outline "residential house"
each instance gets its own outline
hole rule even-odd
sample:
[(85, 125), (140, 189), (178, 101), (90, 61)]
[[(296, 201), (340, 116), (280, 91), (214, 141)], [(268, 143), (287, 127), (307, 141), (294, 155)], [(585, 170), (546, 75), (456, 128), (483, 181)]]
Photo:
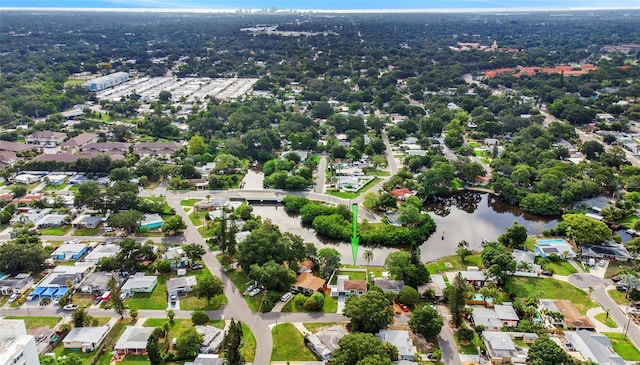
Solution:
[(78, 185), (88, 181), (88, 180), (85, 175), (81, 174), (75, 174), (69, 178), (68, 184), (71, 185)]
[(540, 265), (535, 264), (535, 260), (536, 256), (535, 252), (522, 250), (514, 249), (511, 256), (515, 259), (517, 271), (521, 271), (534, 273), (538, 273), (541, 269)]
[(60, 144), (62, 150), (72, 153), (78, 152), (82, 147), (90, 143), (98, 143), (98, 134), (94, 133), (82, 133), (71, 138), (64, 142)]
[(115, 256), (119, 253), (121, 249), (119, 245), (111, 244), (102, 244), (104, 245), (99, 245), (94, 248), (85, 256), (84, 261), (89, 263), (96, 264), (103, 258), (110, 258)]
[[(539, 301), (540, 312), (545, 323), (545, 326), (553, 328), (561, 327), (565, 327), (569, 329), (580, 330), (595, 330), (595, 326), (587, 316), (580, 313), (570, 300), (553, 300), (543, 299)], [(556, 316), (549, 314), (555, 312), (560, 314), (563, 316)]]
[(47, 298), (53, 299), (61, 297), (69, 290), (68, 285), (76, 285), (80, 283), (85, 273), (90, 268), (87, 266), (76, 266), (58, 265), (42, 280), (28, 296), (27, 300)]
[(398, 349), (398, 359), (401, 360), (413, 361), (416, 353), (417, 353), (417, 349), (413, 342), (409, 336), (409, 331), (403, 330), (388, 330), (384, 329), (379, 331), (375, 336), (379, 338), (384, 342), (388, 342), (393, 345)]
[(146, 347), (148, 339), (156, 328), (151, 327), (127, 326), (114, 347), (114, 350), (119, 354), (133, 354), (137, 355), (146, 353)]
[(35, 224), (52, 210), (48, 208), (40, 210), (36, 209), (29, 209), (25, 212), (20, 212), (10, 220), (10, 224), (13, 225), (17, 223), (24, 224), (31, 223)]
[(222, 343), (224, 339), (225, 334), (224, 330), (211, 326), (195, 326), (196, 331), (204, 338), (201, 344), (200, 353), (210, 354), (218, 352)]
[(199, 211), (208, 211), (222, 209), (230, 202), (229, 198), (221, 197), (216, 197), (211, 199), (199, 201), (194, 204), (195, 209)]
[(78, 260), (86, 253), (88, 249), (88, 245), (79, 243), (75, 244), (71, 243), (67, 243), (60, 245), (57, 249), (52, 252), (51, 257), (54, 260)]
[(108, 325), (97, 327), (76, 327), (72, 329), (62, 341), (64, 348), (74, 350), (80, 350), (83, 352), (91, 352), (97, 349), (105, 338), (110, 328)]
[(473, 306), (471, 307), (473, 311), (471, 315), (471, 319), (475, 326), (482, 325), (486, 329), (492, 331), (500, 331), (503, 327), (510, 328), (514, 328), (518, 325), (519, 318), (512, 305), (496, 305), (492, 308), (487, 308), (483, 306)]
[(444, 298), (444, 290), (446, 286), (443, 275), (435, 274), (430, 276), (430, 282), (422, 285), (417, 288), (418, 291), (423, 299), (428, 298), (425, 294), (428, 290), (432, 290), (436, 300), (440, 300)]
[(374, 281), (374, 286), (380, 287), (384, 292), (391, 291), (397, 294), (401, 291), (400, 290), (404, 287), (404, 282), (401, 280), (394, 280), (387, 278), (375, 278)]
[(349, 280), (349, 275), (339, 275), (337, 278), (337, 287), (339, 295), (343, 295), (347, 296), (355, 294), (356, 295), (361, 295), (367, 292), (367, 280)]
[(41, 177), (37, 175), (27, 174), (18, 174), (14, 179), (15, 182), (21, 184), (29, 185), (40, 181)]
[(581, 254), (583, 257), (587, 257), (597, 259), (614, 259), (620, 261), (627, 261), (634, 257), (629, 253), (624, 245), (609, 241), (602, 244), (580, 244)]
[(33, 279), (31, 275), (27, 273), (21, 273), (14, 276), (5, 276), (0, 279), (0, 295), (8, 296), (14, 294), (24, 294), (30, 287), (33, 283)]
[(196, 285), (197, 285), (197, 281), (196, 276), (181, 276), (183, 277), (172, 278), (166, 281), (166, 288), (169, 295), (173, 294), (178, 295), (191, 292)]
[(33, 150), (37, 146), (29, 145), (22, 143), (6, 141), (0, 141), (0, 151), (8, 151), (16, 153), (28, 151)]
[(47, 214), (35, 223), (35, 229), (44, 229), (52, 227), (57, 227), (61, 226), (65, 224), (69, 218), (69, 215), (65, 214)]
[(577, 331), (565, 331), (566, 346), (571, 350), (575, 350), (581, 354), (585, 360), (590, 360), (600, 365), (623, 365), (626, 363), (623, 358), (614, 351), (611, 343), (607, 336), (602, 334), (584, 330), (579, 330)]
[(129, 278), (124, 284), (121, 288), (121, 292), (124, 293), (129, 294), (146, 292), (147, 293), (152, 292), (157, 284), (157, 276), (147, 276), (143, 273), (137, 273), (134, 275), (129, 277)]
[(524, 347), (516, 346), (509, 333), (505, 332), (483, 331), (484, 343), (487, 349), (487, 354), (491, 360), (491, 364), (526, 364), (528, 349)]
[(157, 157), (170, 158), (180, 147), (179, 143), (171, 142), (140, 142), (135, 145), (132, 152), (143, 157), (149, 157), (153, 156)]
[(54, 147), (60, 144), (64, 141), (67, 136), (66, 133), (59, 132), (45, 131), (39, 131), (28, 135), (25, 138), (25, 142), (30, 145), (34, 145), (44, 147)]
[(296, 292), (302, 293), (306, 295), (310, 295), (316, 292), (322, 291), (325, 284), (325, 280), (321, 278), (315, 277), (312, 273), (304, 272), (298, 275), (297, 280), (291, 287), (291, 291)]
[(167, 249), (163, 255), (165, 259), (169, 261), (172, 269), (182, 268), (188, 266), (189, 262), (187, 257), (185, 254), (183, 249), (179, 247), (173, 247), (168, 249)]
[(101, 272), (95, 272), (88, 275), (80, 284), (80, 292), (84, 293), (100, 295), (109, 290), (108, 284), (110, 280), (114, 277), (111, 273)]
[[(484, 287), (489, 280), (486, 276), (484, 272), (477, 267), (473, 266), (469, 266), (466, 271), (460, 271), (461, 276), (471, 285), (476, 288)], [(446, 274), (449, 282), (453, 282), (457, 273), (453, 272), (447, 272)]]
[(159, 214), (145, 214), (143, 220), (140, 224), (139, 228), (142, 229), (156, 229), (161, 228), (164, 222), (162, 218)]
[(615, 203), (614, 200), (607, 198), (603, 196), (598, 196), (592, 198), (583, 200), (575, 204), (574, 208), (579, 209), (586, 209), (596, 213), (600, 213), (603, 209)]
[(335, 325), (313, 334), (309, 334), (305, 338), (307, 344), (314, 354), (315, 354), (323, 361), (331, 361), (331, 355), (335, 350), (339, 348), (338, 343), (340, 339), (348, 334), (347, 330), (341, 325)]
[(125, 155), (129, 152), (130, 144), (122, 142), (98, 142), (94, 143), (89, 143), (85, 145), (80, 148), (82, 152), (94, 153), (99, 154), (109, 154), (107, 155), (116, 154)]
[(0, 364), (21, 365), (39, 365), (38, 351), (36, 347), (36, 342), (34, 336), (28, 335), (24, 320), (18, 320), (0, 319)]
[(193, 361), (189, 361), (184, 363), (184, 365), (224, 365), (224, 359), (220, 358), (219, 355), (215, 354), (206, 354), (200, 353)]
[(552, 255), (556, 255), (560, 257), (567, 257), (571, 258), (575, 257), (575, 253), (572, 246), (568, 242), (563, 239), (556, 239), (552, 240), (538, 240), (534, 248), (537, 255), (543, 258), (548, 258)]
[(63, 174), (48, 174), (44, 179), (47, 184), (48, 185), (52, 185), (56, 186), (57, 185), (61, 185), (65, 184), (67, 176)]
[(12, 166), (17, 162), (17, 156), (15, 152), (9, 151), (0, 151), (0, 169), (5, 168)]
[(192, 179), (186, 179), (186, 180), (189, 185), (190, 186), (194, 187), (198, 190), (203, 190), (208, 187), (208, 183), (206, 179), (202, 178), (196, 178)]
[(74, 229), (75, 228), (86, 229), (86, 228), (91, 229), (96, 228), (102, 221), (102, 217), (85, 215), (80, 215), (70, 223)]
[(412, 196), (416, 195), (417, 192), (407, 188), (398, 188), (390, 190), (390, 194), (393, 196), (398, 200), (402, 200), (403, 201)]

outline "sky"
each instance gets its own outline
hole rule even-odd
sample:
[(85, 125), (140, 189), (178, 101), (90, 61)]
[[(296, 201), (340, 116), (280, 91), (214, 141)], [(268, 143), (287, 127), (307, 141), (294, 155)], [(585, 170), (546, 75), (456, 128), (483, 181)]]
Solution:
[(640, 0), (491, 0), (450, 0), (446, 1), (424, 0), (324, 0), (317, 1), (299, 0), (180, 0), (17, 0), (0, 0), (0, 8), (101, 8), (105, 9), (116, 8), (131, 8), (164, 9), (169, 8), (186, 9), (265, 9), (273, 6), (279, 9), (322, 10), (349, 10), (358, 9), (365, 10), (388, 9), (492, 9), (525, 8), (636, 8), (640, 7)]

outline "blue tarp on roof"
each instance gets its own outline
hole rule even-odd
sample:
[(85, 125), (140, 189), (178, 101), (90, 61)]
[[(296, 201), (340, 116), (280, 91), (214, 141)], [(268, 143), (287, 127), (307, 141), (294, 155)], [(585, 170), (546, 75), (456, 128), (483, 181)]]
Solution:
[(68, 290), (68, 288), (66, 287), (60, 287), (62, 288), (58, 288), (58, 289), (55, 293), (54, 297), (60, 297), (64, 295)]
[(59, 288), (52, 287), (48, 287), (41, 295), (41, 297), (53, 297), (53, 295), (58, 289)]
[(34, 291), (30, 294), (36, 296), (40, 296), (46, 289), (45, 287), (41, 287), (39, 286), (34, 289)]

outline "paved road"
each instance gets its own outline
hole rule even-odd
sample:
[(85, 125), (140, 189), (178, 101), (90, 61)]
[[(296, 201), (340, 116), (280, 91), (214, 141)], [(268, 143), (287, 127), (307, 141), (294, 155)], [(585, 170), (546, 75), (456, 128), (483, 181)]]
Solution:
[(570, 283), (579, 288), (587, 290), (592, 286), (593, 290), (591, 296), (604, 310), (609, 309), (609, 315), (623, 331), (628, 327), (627, 334), (628, 338), (633, 342), (636, 347), (640, 348), (640, 329), (620, 307), (610, 297), (607, 292), (607, 288), (612, 282), (608, 279), (601, 279), (588, 274), (571, 274), (568, 279)]
[(326, 154), (322, 154), (318, 165), (315, 183), (313, 191), (316, 193), (324, 193), (324, 188), (326, 180), (327, 158)]

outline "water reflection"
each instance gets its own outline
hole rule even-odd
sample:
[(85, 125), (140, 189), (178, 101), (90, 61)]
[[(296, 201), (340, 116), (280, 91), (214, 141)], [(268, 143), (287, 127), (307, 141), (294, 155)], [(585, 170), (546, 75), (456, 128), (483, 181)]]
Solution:
[[(506, 204), (497, 197), (484, 193), (462, 192), (451, 197), (436, 200), (425, 205), (425, 210), (431, 213), (437, 225), (437, 230), (426, 242), (421, 245), (421, 256), (423, 261), (430, 261), (445, 256), (454, 255), (459, 241), (464, 240), (470, 243), (470, 248), (479, 251), (483, 237), (493, 241), (515, 221), (527, 228), (529, 234), (540, 234), (542, 230), (555, 226), (556, 220), (539, 217), (525, 213), (517, 207)], [(342, 253), (342, 263), (352, 263), (351, 245), (347, 242), (335, 242), (319, 238), (311, 228), (302, 227), (299, 217), (288, 215), (282, 207), (262, 205), (255, 205), (254, 213), (270, 219), (284, 231), (299, 235), (307, 242), (314, 243), (318, 248), (329, 247), (334, 248)], [(371, 265), (383, 265), (387, 255), (397, 249), (360, 247), (356, 264), (367, 264), (361, 257), (365, 249), (370, 249), (375, 253)]]

